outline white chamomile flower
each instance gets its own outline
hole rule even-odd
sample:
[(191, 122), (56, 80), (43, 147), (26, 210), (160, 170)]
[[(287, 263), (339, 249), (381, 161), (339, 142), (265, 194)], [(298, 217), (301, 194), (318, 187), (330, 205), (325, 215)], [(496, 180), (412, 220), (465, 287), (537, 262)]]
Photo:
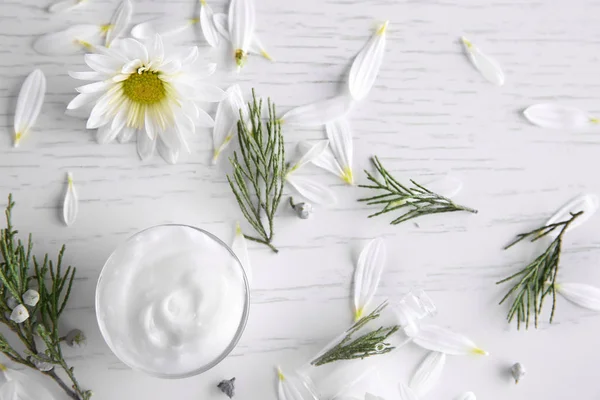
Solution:
[(156, 35), (158, 34), (165, 38), (177, 35), (185, 31), (196, 24), (200, 22), (200, 18), (193, 18), (189, 19), (181, 18), (164, 17), (149, 21), (144, 22), (132, 27), (131, 34), (134, 38), (142, 40), (152, 39)]
[(87, 129), (98, 129), (98, 141), (105, 144), (122, 135), (127, 139), (138, 133), (138, 152), (145, 158), (153, 153), (154, 145), (144, 139), (140, 140), (140, 131), (146, 134), (150, 141), (157, 141), (156, 146), (161, 156), (168, 162), (175, 163), (181, 149), (189, 151), (188, 136), (194, 133), (197, 126), (210, 127), (214, 124), (213, 119), (199, 107), (198, 102), (219, 102), (225, 94), (219, 87), (204, 83), (202, 79), (214, 73), (215, 65), (205, 65), (198, 61), (198, 50), (195, 46), (182, 55), (170, 55), (166, 52), (160, 35), (156, 35), (147, 45), (130, 38), (120, 40), (114, 48), (98, 47), (100, 54), (86, 54), (85, 63), (94, 71), (70, 74), (77, 79), (97, 81), (77, 88), (79, 95), (68, 104), (67, 109), (76, 109), (89, 104), (94, 105), (87, 121)]
[(24, 305), (20, 304), (19, 303), (12, 311), (10, 317), (11, 320), (18, 324), (22, 323), (28, 319), (29, 317), (29, 313), (27, 309)]
[(35, 306), (38, 302), (40, 298), (39, 294), (36, 290), (30, 289), (23, 294), (22, 298), (24, 303), (29, 306)]
[(64, 30), (43, 35), (36, 40), (33, 45), (34, 50), (39, 53), (45, 55), (57, 56), (77, 54), (82, 51), (87, 52), (92, 52), (96, 51), (96, 46), (101, 44), (110, 29), (110, 24), (100, 25), (82, 24), (72, 26)]
[[(213, 22), (216, 29), (221, 36), (228, 41), (230, 41), (230, 38), (228, 26), (228, 18), (227, 14), (222, 13), (218, 13), (213, 15)], [(275, 61), (273, 57), (267, 52), (262, 43), (255, 32), (250, 44), (248, 51), (249, 54), (253, 54), (260, 55), (270, 61)]]
[(299, 194), (316, 204), (327, 205), (334, 205), (337, 201), (335, 195), (331, 190), (319, 183), (303, 176), (298, 176), (297, 172), (302, 167), (320, 157), (321, 153), (326, 150), (329, 141), (320, 141), (309, 147), (299, 146), (300, 155), (296, 161), (292, 163), (286, 174), (286, 182), (290, 184)]

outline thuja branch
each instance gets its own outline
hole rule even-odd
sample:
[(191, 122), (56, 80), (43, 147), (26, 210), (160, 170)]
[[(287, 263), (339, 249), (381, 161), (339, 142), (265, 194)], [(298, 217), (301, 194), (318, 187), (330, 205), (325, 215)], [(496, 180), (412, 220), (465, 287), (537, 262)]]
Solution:
[(500, 284), (512, 281), (514, 284), (499, 303), (503, 304), (512, 298), (512, 303), (508, 312), (507, 319), (510, 323), (516, 317), (518, 329), (523, 322), (528, 329), (532, 313), (534, 317), (535, 327), (538, 327), (538, 318), (541, 313), (544, 301), (548, 296), (552, 296), (552, 304), (549, 322), (552, 323), (555, 311), (556, 301), (556, 281), (562, 248), (563, 237), (569, 227), (584, 211), (572, 214), (568, 220), (547, 225), (526, 233), (517, 235), (516, 239), (505, 248), (505, 250), (526, 239), (534, 242), (553, 233), (558, 233), (544, 252), (520, 271), (498, 282)]
[(409, 180), (413, 186), (409, 187), (404, 185), (397, 181), (383, 166), (376, 156), (371, 160), (382, 179), (379, 179), (369, 172), (365, 170), (368, 180), (373, 184), (369, 185), (359, 185), (359, 187), (376, 190), (379, 194), (366, 198), (359, 199), (360, 202), (365, 202), (369, 205), (376, 205), (384, 207), (379, 211), (369, 216), (369, 218), (402, 209), (405, 212), (390, 223), (394, 225), (425, 215), (460, 211), (464, 211), (477, 214), (477, 210), (457, 204), (450, 199), (433, 192), (413, 180)]
[(376, 320), (387, 305), (387, 303), (383, 303), (372, 312), (355, 323), (347, 332), (345, 337), (337, 344), (312, 361), (311, 364), (315, 366), (319, 366), (340, 360), (363, 359), (375, 355), (385, 354), (391, 352), (395, 348), (385, 341), (400, 329), (398, 325), (387, 327), (380, 327), (374, 330), (367, 332), (356, 338), (352, 337), (370, 322)]
[[(26, 244), (16, 238), (18, 231), (12, 227), (12, 211), (15, 204), (9, 194), (6, 212), (6, 228), (0, 231), (0, 283), (0, 322), (9, 328), (17, 337), (25, 348), (24, 352), (19, 352), (8, 341), (6, 337), (0, 334), (0, 352), (13, 361), (39, 371), (52, 379), (74, 400), (89, 400), (92, 392), (82, 389), (74, 375), (73, 368), (68, 365), (64, 358), (61, 347), (62, 338), (59, 334), (60, 318), (66, 307), (75, 277), (75, 268), (69, 267), (63, 268), (62, 263), (65, 247), (61, 247), (56, 264), (46, 254), (41, 262), (32, 255), (33, 245), (31, 234)], [(71, 382), (70, 386), (58, 376), (54, 370), (55, 365), (63, 369)], [(41, 341), (43, 346), (38, 347)]]
[(280, 123), (276, 117), (275, 105), (268, 99), (268, 119), (263, 124), (262, 117), (262, 100), (257, 99), (253, 89), (252, 94), (253, 98), (249, 105), (248, 116), (240, 109), (240, 118), (237, 125), (240, 150), (236, 151), (230, 161), (233, 167), (233, 173), (227, 176), (228, 181), (242, 213), (254, 231), (254, 235), (244, 235), (247, 239), (263, 244), (277, 252), (273, 244), (275, 215), (281, 200), (285, 178), (285, 159), (283, 138)]

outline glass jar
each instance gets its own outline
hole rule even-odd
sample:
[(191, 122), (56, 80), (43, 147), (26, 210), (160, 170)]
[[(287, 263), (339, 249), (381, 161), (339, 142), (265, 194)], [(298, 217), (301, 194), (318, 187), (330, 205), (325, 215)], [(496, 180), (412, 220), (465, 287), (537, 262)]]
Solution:
[[(411, 337), (415, 336), (419, 329), (419, 320), (434, 313), (436, 308), (430, 298), (422, 291), (410, 293), (397, 303), (384, 302), (369, 314), (362, 318), (340, 335), (297, 371), (299, 379), (302, 383), (303, 389), (308, 391), (307, 399), (330, 400), (340, 396), (363, 399), (366, 392), (382, 397), (382, 394), (372, 393), (373, 379), (380, 380), (377, 369), (389, 361), (389, 354), (411, 341)], [(386, 385), (375, 385), (381, 387)]]

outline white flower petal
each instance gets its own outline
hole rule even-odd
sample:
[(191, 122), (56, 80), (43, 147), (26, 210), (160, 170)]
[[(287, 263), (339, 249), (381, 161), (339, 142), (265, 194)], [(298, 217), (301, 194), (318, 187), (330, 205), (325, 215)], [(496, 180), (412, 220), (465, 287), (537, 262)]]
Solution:
[[(229, 41), (230, 37), (228, 29), (228, 16), (222, 13), (218, 13), (213, 15), (213, 22), (217, 31), (225, 40)], [(252, 40), (248, 49), (248, 54), (255, 54), (260, 55), (265, 58), (271, 61), (275, 61), (268, 52), (267, 52), (255, 33), (252, 38)]]
[(106, 144), (111, 142), (120, 134), (123, 127), (115, 127), (110, 124), (107, 124), (97, 129), (96, 139), (99, 144)]
[[(576, 228), (584, 223), (594, 215), (598, 209), (600, 202), (598, 198), (595, 194), (584, 194), (586, 195), (581, 195), (575, 198), (565, 205), (558, 211), (546, 222), (546, 226), (556, 223), (567, 221), (571, 216), (573, 214), (583, 211), (583, 214), (576, 218), (569, 226), (566, 231), (566, 233)], [(560, 230), (556, 230), (547, 236), (553, 238), (560, 234)]]
[(499, 64), (493, 59), (485, 54), (476, 46), (464, 37), (460, 37), (466, 52), (470, 60), (476, 68), (481, 73), (484, 78), (495, 85), (500, 86), (504, 85), (505, 79), (504, 74)]
[(99, 98), (101, 94), (99, 93), (92, 93), (90, 94), (80, 94), (75, 97), (67, 106), (67, 110), (73, 110), (78, 109), (95, 101)]
[(24, 305), (20, 304), (19, 303), (12, 311), (10, 317), (11, 320), (18, 324), (26, 321), (29, 317), (29, 313), (27, 309)]
[(411, 389), (420, 396), (423, 396), (429, 392), (438, 382), (444, 367), (446, 359), (446, 354), (438, 352), (430, 352), (423, 360), (418, 367), (411, 379), (410, 384)]
[(30, 289), (23, 294), (22, 298), (25, 305), (31, 306), (35, 306), (38, 302), (40, 298), (39, 294), (36, 290)]
[[(343, 171), (332, 152), (331, 152), (330, 148), (326, 148), (319, 156), (311, 161), (314, 165), (325, 170), (330, 172), (334, 175), (339, 177), (343, 176)], [(301, 153), (305, 153), (309, 151), (313, 146), (312, 144), (304, 141), (298, 143), (298, 148)]]
[(228, 27), (228, 18), (227, 14), (223, 13), (215, 13), (213, 16), (213, 21), (215, 28), (218, 32), (224, 38), (229, 41), (230, 39)]
[(377, 290), (386, 261), (386, 249), (384, 241), (380, 238), (376, 238), (369, 242), (363, 249), (360, 254), (354, 274), (353, 285), (354, 319), (357, 321), (363, 317), (366, 310), (369, 306)]
[(584, 111), (577, 108), (550, 103), (538, 104), (528, 107), (523, 113), (527, 120), (533, 124), (544, 128), (555, 129), (581, 129), (593, 126), (599, 124), (600, 120), (589, 115)]
[(465, 355), (470, 354), (485, 355), (489, 354), (475, 345), (473, 341), (463, 335), (459, 334), (438, 326), (432, 325), (422, 325), (419, 330), (418, 334), (413, 339), (415, 344), (426, 349), (433, 351), (442, 352), (451, 355)]
[(208, 44), (212, 47), (218, 47), (220, 39), (219, 34), (213, 20), (213, 16), (214, 14), (212, 8), (207, 4), (205, 0), (201, 0), (200, 13), (200, 21), (201, 27), (204, 37)]
[(66, 225), (68, 226), (72, 225), (75, 221), (78, 213), (78, 195), (73, 182), (73, 176), (71, 172), (67, 172), (67, 189), (64, 197), (63, 212), (63, 219)]
[(225, 98), (225, 91), (218, 87), (207, 83), (197, 82), (193, 84), (197, 92), (196, 93), (195, 100), (205, 102), (219, 102)]
[(239, 224), (240, 223), (236, 223), (235, 233), (231, 248), (232, 250), (238, 258), (244, 269), (249, 285), (251, 285), (252, 279), (252, 270), (248, 250), (247, 246), (247, 242)]
[(419, 400), (419, 398), (415, 392), (409, 387), (406, 385), (400, 382), (399, 387), (400, 400)]
[(230, 143), (233, 137), (236, 128), (236, 124), (239, 119), (239, 111), (236, 111), (241, 104), (243, 108), (243, 97), (239, 85), (235, 84), (227, 89), (225, 96), (219, 104), (217, 108), (213, 130), (213, 144), (214, 148), (213, 159), (213, 165), (217, 161), (219, 156), (222, 152)]
[(321, 126), (346, 115), (350, 110), (353, 104), (353, 100), (348, 96), (342, 95), (295, 108), (284, 114), (280, 119), (284, 123), (292, 125), (317, 126)]
[(472, 392), (466, 392), (457, 396), (454, 400), (476, 400), (476, 397), (474, 393)]
[(560, 283), (555, 285), (556, 291), (565, 298), (571, 302), (581, 307), (596, 311), (600, 311), (600, 288), (599, 288), (585, 284), (571, 283)]
[(102, 30), (100, 25), (75, 25), (61, 31), (44, 35), (40, 37), (34, 42), (33, 47), (35, 51), (41, 54), (55, 56), (75, 54), (82, 51), (93, 51), (98, 44), (102, 42)]
[(117, 137), (118, 142), (122, 144), (131, 142), (135, 136), (137, 131), (136, 129), (129, 127), (124, 127), (120, 132)]
[(304, 398), (299, 391), (295, 385), (287, 379), (283, 373), (280, 368), (277, 368), (278, 382), (278, 400), (303, 400)]
[(158, 139), (157, 148), (159, 155), (168, 163), (173, 165), (177, 163), (179, 158), (180, 152), (179, 154), (179, 149), (172, 149), (167, 146), (162, 140)]
[(349, 77), (349, 89), (354, 100), (359, 101), (366, 97), (373, 85), (379, 72), (385, 51), (386, 37), (386, 32), (389, 21), (386, 21), (370, 39), (357, 56), (352, 65)]
[(73, 9), (79, 6), (85, 2), (85, 0), (64, 0), (51, 4), (48, 8), (48, 12), (51, 13), (58, 13), (68, 11)]
[(350, 185), (354, 184), (353, 172), (352, 167), (353, 150), (352, 133), (349, 124), (345, 118), (341, 118), (326, 124), (326, 131), (328, 139), (329, 139), (330, 147), (334, 155), (342, 169), (342, 173), (341, 177), (343, 181)]
[(161, 18), (139, 24), (134, 27), (131, 32), (132, 36), (138, 39), (148, 39), (153, 37), (157, 34), (159, 34), (163, 37), (168, 37), (176, 35), (184, 31), (199, 21), (194, 20), (174, 19), (168, 17), (166, 18)]
[(322, 153), (326, 150), (329, 144), (329, 140), (322, 140), (315, 143), (307, 148), (304, 146), (298, 145), (298, 152), (300, 156), (296, 162), (292, 165), (288, 171), (289, 174), (297, 170), (306, 164), (312, 162), (316, 159), (320, 157)]
[(334, 193), (326, 187), (316, 182), (303, 177), (296, 176), (293, 174), (288, 174), (286, 180), (297, 192), (308, 200), (316, 204), (328, 206), (334, 205), (337, 201)]
[(69, 71), (68, 73), (70, 77), (74, 78), (74, 79), (90, 81), (97, 81), (102, 80), (106, 78), (106, 75), (99, 73), (95, 71), (89, 71), (79, 72)]
[(255, 26), (255, 13), (254, 0), (232, 0), (229, 7), (228, 20), (228, 27), (230, 39), (234, 50), (236, 63), (238, 67), (238, 71), (244, 65), (249, 48), (254, 34)]
[(24, 135), (26, 135), (36, 122), (43, 104), (46, 91), (46, 78), (41, 70), (36, 69), (26, 78), (20, 90), (17, 102), (14, 119), (14, 131), (15, 133), (14, 146), (18, 147), (20, 141)]
[(131, 22), (131, 18), (133, 14), (133, 3), (129, 0), (123, 0), (116, 10), (112, 18), (107, 31), (105, 39), (105, 45), (107, 48), (110, 47), (114, 40), (120, 37), (125, 31)]
[(98, 81), (100, 82), (96, 82), (82, 86), (76, 88), (76, 91), (82, 94), (91, 94), (95, 93), (104, 92), (110, 87), (114, 84), (110, 81)]
[(157, 139), (152, 139), (147, 135), (145, 131), (141, 130), (137, 130), (137, 151), (139, 156), (141, 160), (146, 160), (150, 158), (154, 155), (156, 148)]
[(442, 178), (434, 180), (425, 184), (424, 186), (431, 191), (441, 196), (448, 198), (452, 198), (456, 196), (462, 189), (463, 185), (462, 181), (457, 178), (449, 175)]
[[(129, 60), (139, 59), (143, 64), (149, 63), (149, 55), (147, 47), (144, 44), (137, 40), (132, 38), (126, 38), (118, 42), (119, 46), (122, 50), (128, 57)], [(116, 70), (119, 66), (119, 60), (113, 57), (108, 57), (106, 58), (112, 62), (114, 66), (110, 67), (111, 70)], [(90, 58), (86, 56), (86, 64), (88, 58)], [(153, 38), (157, 35), (153, 35), (152, 38)]]

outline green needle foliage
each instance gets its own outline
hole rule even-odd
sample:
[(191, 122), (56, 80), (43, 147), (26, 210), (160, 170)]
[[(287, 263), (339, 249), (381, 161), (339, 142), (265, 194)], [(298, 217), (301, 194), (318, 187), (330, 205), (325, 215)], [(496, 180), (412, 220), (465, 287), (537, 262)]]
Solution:
[(286, 166), (285, 161), (284, 145), (280, 121), (277, 120), (275, 105), (268, 99), (268, 118), (265, 124), (262, 120), (262, 100), (257, 99), (253, 89), (253, 100), (249, 104), (249, 115), (245, 118), (244, 113), (240, 109), (240, 118), (237, 125), (240, 150), (236, 151), (230, 161), (233, 167), (233, 173), (227, 176), (231, 189), (245, 218), (255, 231), (255, 235), (244, 235), (248, 239), (266, 245), (274, 251), (278, 251), (273, 245), (275, 215), (281, 200), (285, 179)]
[(538, 325), (538, 317), (541, 313), (544, 301), (548, 296), (552, 296), (552, 307), (549, 322), (552, 323), (555, 311), (556, 301), (556, 293), (555, 286), (560, 260), (564, 235), (571, 223), (583, 213), (582, 211), (571, 215), (570, 219), (541, 227), (530, 232), (519, 234), (516, 239), (505, 248), (506, 250), (521, 241), (528, 238), (533, 242), (547, 236), (553, 232), (558, 231), (558, 235), (554, 238), (544, 252), (520, 271), (498, 282), (500, 284), (511, 281), (515, 283), (499, 303), (504, 304), (510, 297), (514, 296), (507, 318), (509, 323), (516, 318), (518, 329), (524, 322), (527, 330), (533, 313), (536, 329)]
[(373, 189), (383, 193), (372, 197), (359, 199), (360, 202), (365, 202), (369, 205), (378, 205), (383, 206), (382, 210), (369, 216), (370, 218), (401, 209), (405, 212), (390, 223), (394, 225), (416, 218), (426, 215), (460, 211), (464, 211), (473, 213), (477, 213), (477, 210), (456, 204), (451, 200), (435, 193), (411, 179), (410, 181), (414, 187), (407, 187), (398, 182), (383, 166), (377, 157), (375, 156), (372, 161), (376, 169), (381, 176), (382, 180), (377, 178), (367, 171), (365, 171), (368, 179), (373, 185), (359, 185), (359, 187)]
[(396, 348), (384, 342), (401, 328), (400, 326), (382, 327), (355, 338), (352, 337), (370, 322), (379, 318), (381, 313), (387, 306), (387, 302), (384, 302), (371, 313), (357, 321), (347, 332), (345, 337), (336, 345), (312, 361), (311, 364), (315, 366), (319, 366), (340, 360), (363, 359), (373, 355), (377, 355), (389, 353)]
[[(68, 366), (62, 353), (61, 346), (62, 338), (59, 334), (60, 318), (66, 307), (75, 277), (75, 268), (69, 267), (63, 270), (62, 261), (65, 249), (64, 245), (59, 252), (56, 264), (50, 261), (47, 253), (41, 261), (32, 256), (33, 241), (30, 234), (26, 245), (16, 238), (18, 231), (12, 227), (12, 211), (15, 204), (9, 194), (6, 212), (6, 228), (0, 231), (0, 251), (1, 257), (0, 268), (0, 322), (10, 329), (22, 343), (25, 351), (19, 352), (10, 344), (5, 336), (0, 333), (0, 351), (12, 361), (37, 370), (51, 378), (74, 400), (89, 400), (92, 392), (82, 389), (75, 377), (73, 368)], [(12, 309), (9, 305), (11, 301), (26, 307), (30, 317), (21, 323), (17, 323), (10, 318)], [(24, 305), (23, 296), (29, 289), (37, 290), (40, 296), (38, 302), (34, 306)], [(55, 373), (54, 366), (60, 366), (73, 384), (69, 385)], [(42, 364), (49, 367), (39, 368)]]

